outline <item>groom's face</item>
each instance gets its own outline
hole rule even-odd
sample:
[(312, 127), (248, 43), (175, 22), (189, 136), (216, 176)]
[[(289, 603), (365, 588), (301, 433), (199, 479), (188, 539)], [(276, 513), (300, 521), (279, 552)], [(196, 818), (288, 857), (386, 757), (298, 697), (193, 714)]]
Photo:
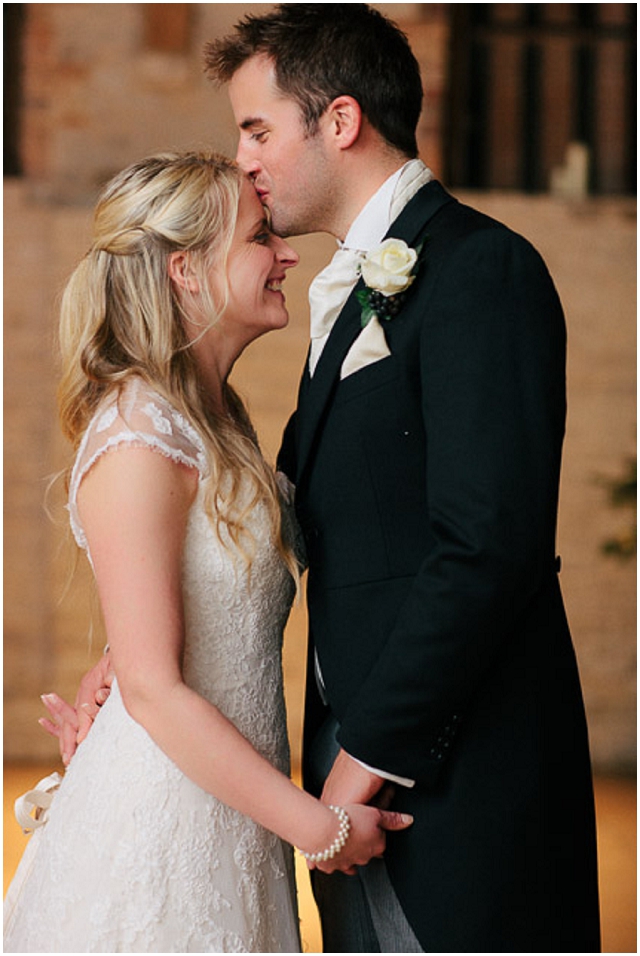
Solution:
[(272, 62), (266, 56), (253, 56), (236, 71), (229, 85), (230, 100), (240, 134), (237, 156), (238, 163), (251, 178), (261, 200), (270, 210), (273, 230), (281, 236), (299, 235), (319, 231), (331, 231), (329, 219), (334, 178), (331, 174), (330, 157), (323, 135), (322, 119), (317, 134), (309, 135), (305, 129), (299, 106), (293, 99), (283, 96), (277, 88)]

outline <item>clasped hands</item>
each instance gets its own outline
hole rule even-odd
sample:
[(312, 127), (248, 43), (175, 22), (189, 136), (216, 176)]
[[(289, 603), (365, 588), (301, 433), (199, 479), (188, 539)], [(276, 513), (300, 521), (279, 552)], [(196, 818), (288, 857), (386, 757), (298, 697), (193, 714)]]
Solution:
[(374, 809), (378, 814), (378, 822), (377, 846), (370, 845), (361, 858), (357, 858), (354, 864), (344, 867), (338, 860), (308, 864), (310, 869), (315, 868), (328, 874), (337, 870), (353, 876), (357, 871), (357, 865), (365, 865), (370, 859), (382, 857), (386, 846), (386, 831), (394, 831), (406, 829), (414, 821), (410, 815), (388, 810), (395, 793), (395, 787), (384, 779), (368, 770), (347, 754), (344, 750), (340, 749), (325, 783), (321, 797), (322, 802), (329, 805), (346, 807), (352, 817), (360, 813), (371, 813)]
[[(321, 798), (323, 804), (346, 807), (351, 819), (352, 830), (344, 851), (327, 861), (308, 862), (309, 868), (328, 873), (339, 871), (352, 876), (357, 872), (357, 866), (367, 864), (373, 857), (382, 857), (386, 846), (386, 831), (406, 829), (413, 821), (411, 816), (388, 809), (394, 794), (394, 786), (365, 768), (341, 749), (325, 782)], [(86, 737), (100, 708), (108, 699), (114, 676), (108, 655), (103, 655), (98, 663), (81, 680), (74, 707), (55, 694), (44, 694), (42, 700), (50, 716), (38, 721), (45, 730), (58, 738), (61, 757), (65, 767), (69, 764), (78, 746)], [(374, 811), (377, 815), (372, 828), (371, 816)], [(368, 834), (366, 839), (361, 838), (362, 833)]]

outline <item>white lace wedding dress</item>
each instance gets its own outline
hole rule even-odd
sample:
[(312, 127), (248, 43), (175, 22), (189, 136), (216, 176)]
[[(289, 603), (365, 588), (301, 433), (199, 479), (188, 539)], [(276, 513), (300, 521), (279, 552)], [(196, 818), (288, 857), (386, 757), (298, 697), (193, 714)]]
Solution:
[[(32, 835), (5, 902), (4, 952), (144, 952), (149, 953), (300, 952), (292, 849), (261, 826), (215, 799), (186, 778), (125, 710), (116, 684), (85, 742), (80, 746), (54, 798), (47, 823)], [(207, 469), (200, 435), (162, 398), (138, 380), (132, 380), (118, 402), (108, 398), (94, 417), (79, 450), (70, 487), (71, 524), (80, 547), (87, 547), (76, 506), (76, 496), (81, 480), (103, 452), (128, 444), (142, 445), (199, 470), (201, 484), (188, 521), (183, 574), (186, 620), (185, 681), (216, 705), (266, 758), (287, 774), (289, 769), (281, 661), (282, 634), (293, 594), (292, 580), (269, 539), (266, 515), (259, 505), (249, 519), (258, 544), (250, 582), (244, 564), (220, 544), (201, 503)]]

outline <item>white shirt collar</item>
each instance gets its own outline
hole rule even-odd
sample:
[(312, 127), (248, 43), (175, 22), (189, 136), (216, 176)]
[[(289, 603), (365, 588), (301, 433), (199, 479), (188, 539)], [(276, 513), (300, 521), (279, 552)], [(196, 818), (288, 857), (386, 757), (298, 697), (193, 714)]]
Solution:
[(432, 174), (420, 159), (413, 159), (406, 163), (391, 175), (365, 205), (352, 224), (343, 243), (344, 247), (366, 252), (382, 241), (390, 226), (406, 204), (424, 183), (432, 179)]

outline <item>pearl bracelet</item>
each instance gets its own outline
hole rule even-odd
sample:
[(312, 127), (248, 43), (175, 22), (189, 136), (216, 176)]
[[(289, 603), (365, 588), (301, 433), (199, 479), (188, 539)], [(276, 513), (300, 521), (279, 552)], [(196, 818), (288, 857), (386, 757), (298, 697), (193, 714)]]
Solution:
[(327, 849), (313, 853), (309, 853), (301, 851), (303, 857), (313, 863), (326, 861), (333, 858), (346, 844), (349, 834), (351, 826), (349, 815), (345, 809), (337, 806), (330, 805), (329, 808), (337, 814), (340, 822), (338, 834), (336, 838), (333, 842)]

